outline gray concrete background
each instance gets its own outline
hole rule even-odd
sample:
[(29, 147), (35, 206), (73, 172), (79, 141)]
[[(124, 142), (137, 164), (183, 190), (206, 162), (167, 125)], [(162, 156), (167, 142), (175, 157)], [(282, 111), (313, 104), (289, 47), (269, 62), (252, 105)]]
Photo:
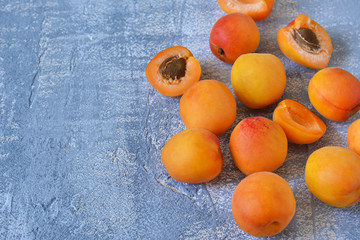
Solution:
[[(231, 89), (230, 76), (231, 65), (223, 63), (213, 56), (208, 45), (208, 38), (212, 25), (224, 14), (215, 0), (163, 0), (131, 1), (115, 0), (38, 0), (1, 0), (0, 8), (0, 239), (253, 239), (236, 226), (231, 214), (231, 199), (234, 188), (244, 176), (233, 164), (228, 147), (228, 141), (233, 127), (220, 136), (225, 165), (219, 177), (209, 183), (195, 185), (179, 183), (169, 177), (160, 160), (161, 149), (172, 136), (184, 129), (178, 110), (179, 99), (162, 96), (149, 85), (144, 74), (148, 61), (158, 52), (173, 45), (182, 45), (190, 49), (199, 61), (203, 71), (201, 79), (216, 79), (224, 83)], [(287, 85), (283, 97), (298, 100), (314, 111), (307, 96), (307, 84), (316, 71), (298, 65), (284, 57), (277, 45), (276, 32), (301, 13), (307, 14), (324, 27), (332, 38), (334, 50), (329, 66), (342, 67), (360, 78), (360, 22), (358, 18), (360, 2), (355, 0), (328, 1), (316, 0), (277, 0), (270, 18), (258, 23), (261, 39), (257, 52), (275, 53), (284, 63), (287, 73)], [(328, 132), (322, 139), (311, 145), (290, 144), (286, 163), (275, 172), (287, 180), (293, 189), (297, 203), (296, 215), (288, 227), (273, 239), (356, 239), (360, 234), (360, 204), (341, 209), (328, 206), (313, 197), (305, 185), (304, 170), (307, 157), (314, 150), (327, 145), (346, 146), (347, 127), (360, 116), (357, 114), (343, 124), (325, 120)], [(275, 105), (262, 110), (249, 110), (238, 101), (237, 123), (245, 117), (259, 115), (271, 118)]]

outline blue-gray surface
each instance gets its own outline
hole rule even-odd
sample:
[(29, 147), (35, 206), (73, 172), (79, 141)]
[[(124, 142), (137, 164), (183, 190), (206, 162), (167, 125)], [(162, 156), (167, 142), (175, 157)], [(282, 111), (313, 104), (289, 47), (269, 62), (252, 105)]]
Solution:
[[(231, 65), (221, 62), (212, 55), (208, 45), (208, 38), (212, 25), (224, 14), (215, 0), (161, 0), (83, 0), (1, 0), (0, 6), (0, 239), (229, 239), (252, 238), (236, 226), (231, 214), (231, 199), (233, 190), (244, 176), (233, 164), (228, 147), (229, 136), (236, 123), (245, 117), (261, 115), (270, 118), (275, 105), (262, 110), (248, 110), (238, 100), (238, 114), (234, 126), (220, 137), (225, 166), (219, 177), (209, 183), (195, 185), (179, 183), (169, 177), (160, 160), (161, 149), (169, 138), (184, 129), (178, 110), (179, 99), (162, 96), (149, 85), (144, 74), (148, 61), (158, 52), (173, 45), (182, 45), (190, 49), (202, 65), (202, 79), (216, 79), (223, 82), (231, 89), (230, 78)], [(261, 40), (257, 52), (275, 53), (284, 63), (287, 73), (287, 86), (283, 97), (298, 100), (313, 110), (307, 95), (307, 84), (316, 71), (298, 65), (284, 57), (277, 46), (276, 33), (279, 28), (286, 25), (300, 13), (308, 14), (327, 30), (333, 41), (334, 51), (329, 66), (342, 67), (360, 78), (360, 22), (358, 18), (360, 2), (356, 0), (327, 1), (317, 0), (277, 0), (269, 19), (257, 23), (261, 33)], [(288, 227), (281, 233), (273, 238), (310, 239), (354, 239), (360, 235), (360, 213), (359, 204), (346, 208), (336, 208), (326, 205), (311, 195), (304, 182), (304, 169), (308, 154), (325, 145), (346, 146), (346, 135), (349, 124), (357, 118), (358, 114), (342, 124), (325, 120), (328, 132), (322, 139), (311, 145), (290, 144), (286, 163), (275, 172), (287, 180), (291, 186), (297, 201), (296, 215)]]

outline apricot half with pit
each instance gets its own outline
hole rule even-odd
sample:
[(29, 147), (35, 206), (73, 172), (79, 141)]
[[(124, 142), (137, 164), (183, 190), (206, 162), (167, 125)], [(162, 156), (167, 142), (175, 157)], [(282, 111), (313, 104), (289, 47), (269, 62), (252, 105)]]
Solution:
[(232, 211), (235, 221), (242, 230), (251, 235), (258, 237), (263, 237), (276, 235), (285, 229), (291, 221), (295, 214), (296, 207), (296, 203), (294, 195), (290, 186), (285, 179), (274, 173), (268, 172), (258, 172), (245, 177), (238, 185), (235, 190), (232, 197)]
[(225, 84), (216, 80), (203, 80), (196, 83), (187, 90), (181, 98), (179, 106), (181, 118), (187, 128), (199, 128), (206, 129), (217, 135), (221, 134), (231, 127), (235, 120), (236, 116), (236, 100), (232, 93)]
[(308, 93), (310, 100), (312, 104), (318, 112), (328, 119), (339, 122), (345, 121), (357, 112), (360, 108), (360, 83), (358, 79), (350, 73), (340, 68), (326, 68), (317, 72), (309, 82)]
[(200, 183), (207, 182), (215, 178), (221, 171), (223, 164), (223, 159), (219, 140), (216, 135), (207, 130), (201, 129), (189, 129), (180, 132), (171, 138), (165, 145), (162, 150), (161, 159), (170, 176), (176, 180), (181, 182), (192, 183)]
[(294, 143), (299, 144), (308, 144), (312, 143), (316, 141), (324, 135), (326, 131), (326, 126), (324, 122), (317, 116), (301, 103), (294, 100), (289, 99), (285, 99), (278, 104), (273, 113), (273, 120), (279, 124), (283, 129), (286, 135), (288, 140)]
[(176, 46), (165, 49), (153, 57), (149, 63), (146, 69), (146, 75), (149, 82), (157, 91), (164, 95), (173, 97), (182, 95), (189, 87), (200, 79), (201, 73), (201, 68), (199, 62), (187, 48), (180, 46)]
[(245, 14), (239, 13), (233, 13), (221, 17), (214, 25), (211, 31), (209, 41), (211, 50), (214, 55), (221, 60), (227, 63), (234, 63), (237, 58), (241, 55), (246, 53), (250, 53), (256, 51), (260, 41), (260, 33), (255, 22), (252, 18)]
[(278, 43), (281, 50), (288, 58), (303, 66), (316, 69), (320, 69), (327, 66), (330, 60), (333, 49), (331, 38), (323, 27), (308, 16), (309, 15), (301, 14), (300, 15), (287, 25), (287, 26), (280, 29), (277, 34)]
[(247, 175), (261, 171), (273, 171), (280, 167), (284, 162), (287, 156), (288, 142), (285, 133), (278, 123), (263, 117), (248, 117), (239, 122), (232, 132), (229, 145), (232, 157), (235, 164), (243, 173)]
[(286, 73), (283, 65), (279, 58), (272, 54), (254, 53), (248, 53), (240, 56), (233, 65), (231, 72), (231, 80), (233, 89), (237, 98), (245, 105), (250, 108), (257, 109), (264, 108), (280, 99), (285, 89), (286, 83)]
[(256, 21), (261, 21), (266, 19), (270, 14), (272, 10), (274, 3), (275, 0), (218, 0), (218, 3), (221, 9), (225, 12), (229, 14), (230, 13), (240, 12), (250, 16), (251, 17)]
[(356, 203), (360, 200), (360, 156), (353, 151), (344, 147), (327, 146), (329, 147), (324, 147), (317, 150), (310, 155), (307, 161), (305, 169), (305, 178), (307, 186), (313, 195), (317, 197), (320, 200), (332, 206), (339, 207), (345, 207), (350, 206)]

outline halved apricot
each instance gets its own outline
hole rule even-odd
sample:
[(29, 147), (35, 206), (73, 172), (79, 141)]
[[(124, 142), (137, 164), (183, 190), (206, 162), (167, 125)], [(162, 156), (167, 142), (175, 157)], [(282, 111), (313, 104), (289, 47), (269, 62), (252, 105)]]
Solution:
[(253, 18), (256, 21), (261, 21), (266, 19), (270, 14), (272, 10), (274, 3), (275, 0), (218, 0), (218, 3), (220, 7), (224, 12), (229, 13), (233, 13), (238, 12), (246, 14)]
[(286, 99), (279, 103), (273, 113), (273, 120), (279, 124), (283, 129), (289, 141), (298, 144), (309, 144), (314, 142), (324, 135), (326, 130), (326, 126), (324, 122), (317, 116), (301, 103), (294, 100)]
[(287, 25), (287, 26), (280, 29), (277, 34), (278, 43), (281, 50), (288, 58), (303, 66), (316, 69), (320, 69), (326, 67), (330, 60), (333, 48), (330, 36), (328, 34), (324, 28), (305, 14), (300, 14), (300, 15)]
[(146, 75), (149, 82), (157, 91), (166, 96), (171, 96), (173, 97), (182, 95), (193, 83), (199, 81), (201, 74), (201, 67), (198, 61), (188, 49), (184, 47), (180, 46), (176, 46), (165, 49), (153, 57), (153, 59), (149, 63), (146, 69)]

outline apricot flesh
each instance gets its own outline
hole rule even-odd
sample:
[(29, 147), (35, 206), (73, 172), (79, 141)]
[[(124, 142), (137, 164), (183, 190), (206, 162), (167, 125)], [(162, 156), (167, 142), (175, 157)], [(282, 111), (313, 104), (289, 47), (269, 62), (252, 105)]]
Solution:
[(241, 55), (246, 53), (250, 53), (256, 51), (260, 41), (260, 33), (258, 29), (256, 24), (252, 18), (245, 14), (239, 13), (233, 13), (221, 17), (213, 26), (211, 31), (209, 41), (211, 50), (214, 55), (221, 60), (227, 63), (234, 63), (237, 58)]
[(274, 103), (279, 100), (285, 90), (286, 82), (286, 74), (284, 66), (278, 57), (272, 54), (254, 53), (248, 53), (240, 56), (235, 62), (231, 71), (231, 80), (233, 89), (237, 98), (245, 105), (250, 108), (257, 109), (264, 108)]
[(188, 183), (200, 183), (207, 182), (215, 178), (221, 171), (223, 164), (223, 159), (219, 140), (216, 135), (207, 130), (201, 129), (187, 129), (189, 130), (184, 130), (172, 137), (165, 145), (162, 150), (161, 157), (162, 161), (170, 176), (178, 181)]
[(245, 177), (237, 186), (233, 194), (232, 201), (232, 211), (234, 219), (240, 228), (247, 233), (254, 236), (259, 237), (273, 236), (284, 230), (291, 221), (295, 214), (296, 206), (295, 198), (290, 186), (285, 179), (274, 173), (268, 172), (257, 172)]
[(360, 81), (350, 73), (340, 68), (326, 68), (317, 72), (309, 82), (308, 93), (311, 103), (320, 114), (333, 121), (341, 122), (345, 121), (357, 112), (360, 108)]
[(345, 207), (350, 206), (356, 203), (360, 200), (360, 156), (353, 151), (347, 148), (332, 146), (327, 146), (317, 150), (310, 155), (307, 161), (305, 169), (305, 178), (307, 186), (314, 196), (325, 203), (337, 207)]
[(246, 175), (261, 171), (273, 171), (280, 167), (285, 161), (287, 154), (288, 144), (286, 136), (280, 125), (273, 121), (263, 117), (248, 117), (239, 122), (232, 132), (229, 143), (231, 155), (236, 166)]
[(349, 148), (350, 149), (354, 151), (358, 154), (360, 155), (360, 118), (352, 123), (351, 124), (348, 129), (347, 138), (347, 144)]
[(220, 7), (223, 11), (229, 14), (230, 13), (240, 12), (250, 16), (251, 17), (256, 21), (261, 21), (266, 19), (270, 14), (272, 10), (274, 4), (274, 0), (217, 0)]
[(278, 43), (281, 50), (288, 58), (303, 66), (316, 69), (320, 69), (326, 67), (330, 60), (332, 54), (333, 48), (330, 36), (322, 26), (310, 18), (308, 15), (300, 14), (300, 15), (287, 25), (287, 26), (280, 29), (277, 34)]
[(175, 46), (166, 49), (160, 52), (153, 57), (147, 66), (146, 71), (146, 75), (149, 82), (157, 91), (164, 95), (173, 97), (182, 95), (189, 87), (200, 79), (201, 73), (201, 66), (197, 60), (187, 48), (180, 46)]
[(324, 135), (326, 131), (326, 126), (324, 122), (317, 116), (302, 104), (294, 100), (289, 99), (285, 99), (278, 104), (273, 113), (273, 120), (279, 124), (283, 129), (286, 135), (288, 140), (294, 143), (299, 144), (308, 144), (312, 143), (316, 141)]
[(187, 128), (199, 128), (206, 129), (217, 135), (221, 134), (231, 127), (235, 120), (236, 116), (236, 100), (232, 93), (225, 84), (216, 80), (203, 80), (196, 83), (187, 90), (181, 98), (179, 106), (180, 110), (180, 116), (182, 120)]

